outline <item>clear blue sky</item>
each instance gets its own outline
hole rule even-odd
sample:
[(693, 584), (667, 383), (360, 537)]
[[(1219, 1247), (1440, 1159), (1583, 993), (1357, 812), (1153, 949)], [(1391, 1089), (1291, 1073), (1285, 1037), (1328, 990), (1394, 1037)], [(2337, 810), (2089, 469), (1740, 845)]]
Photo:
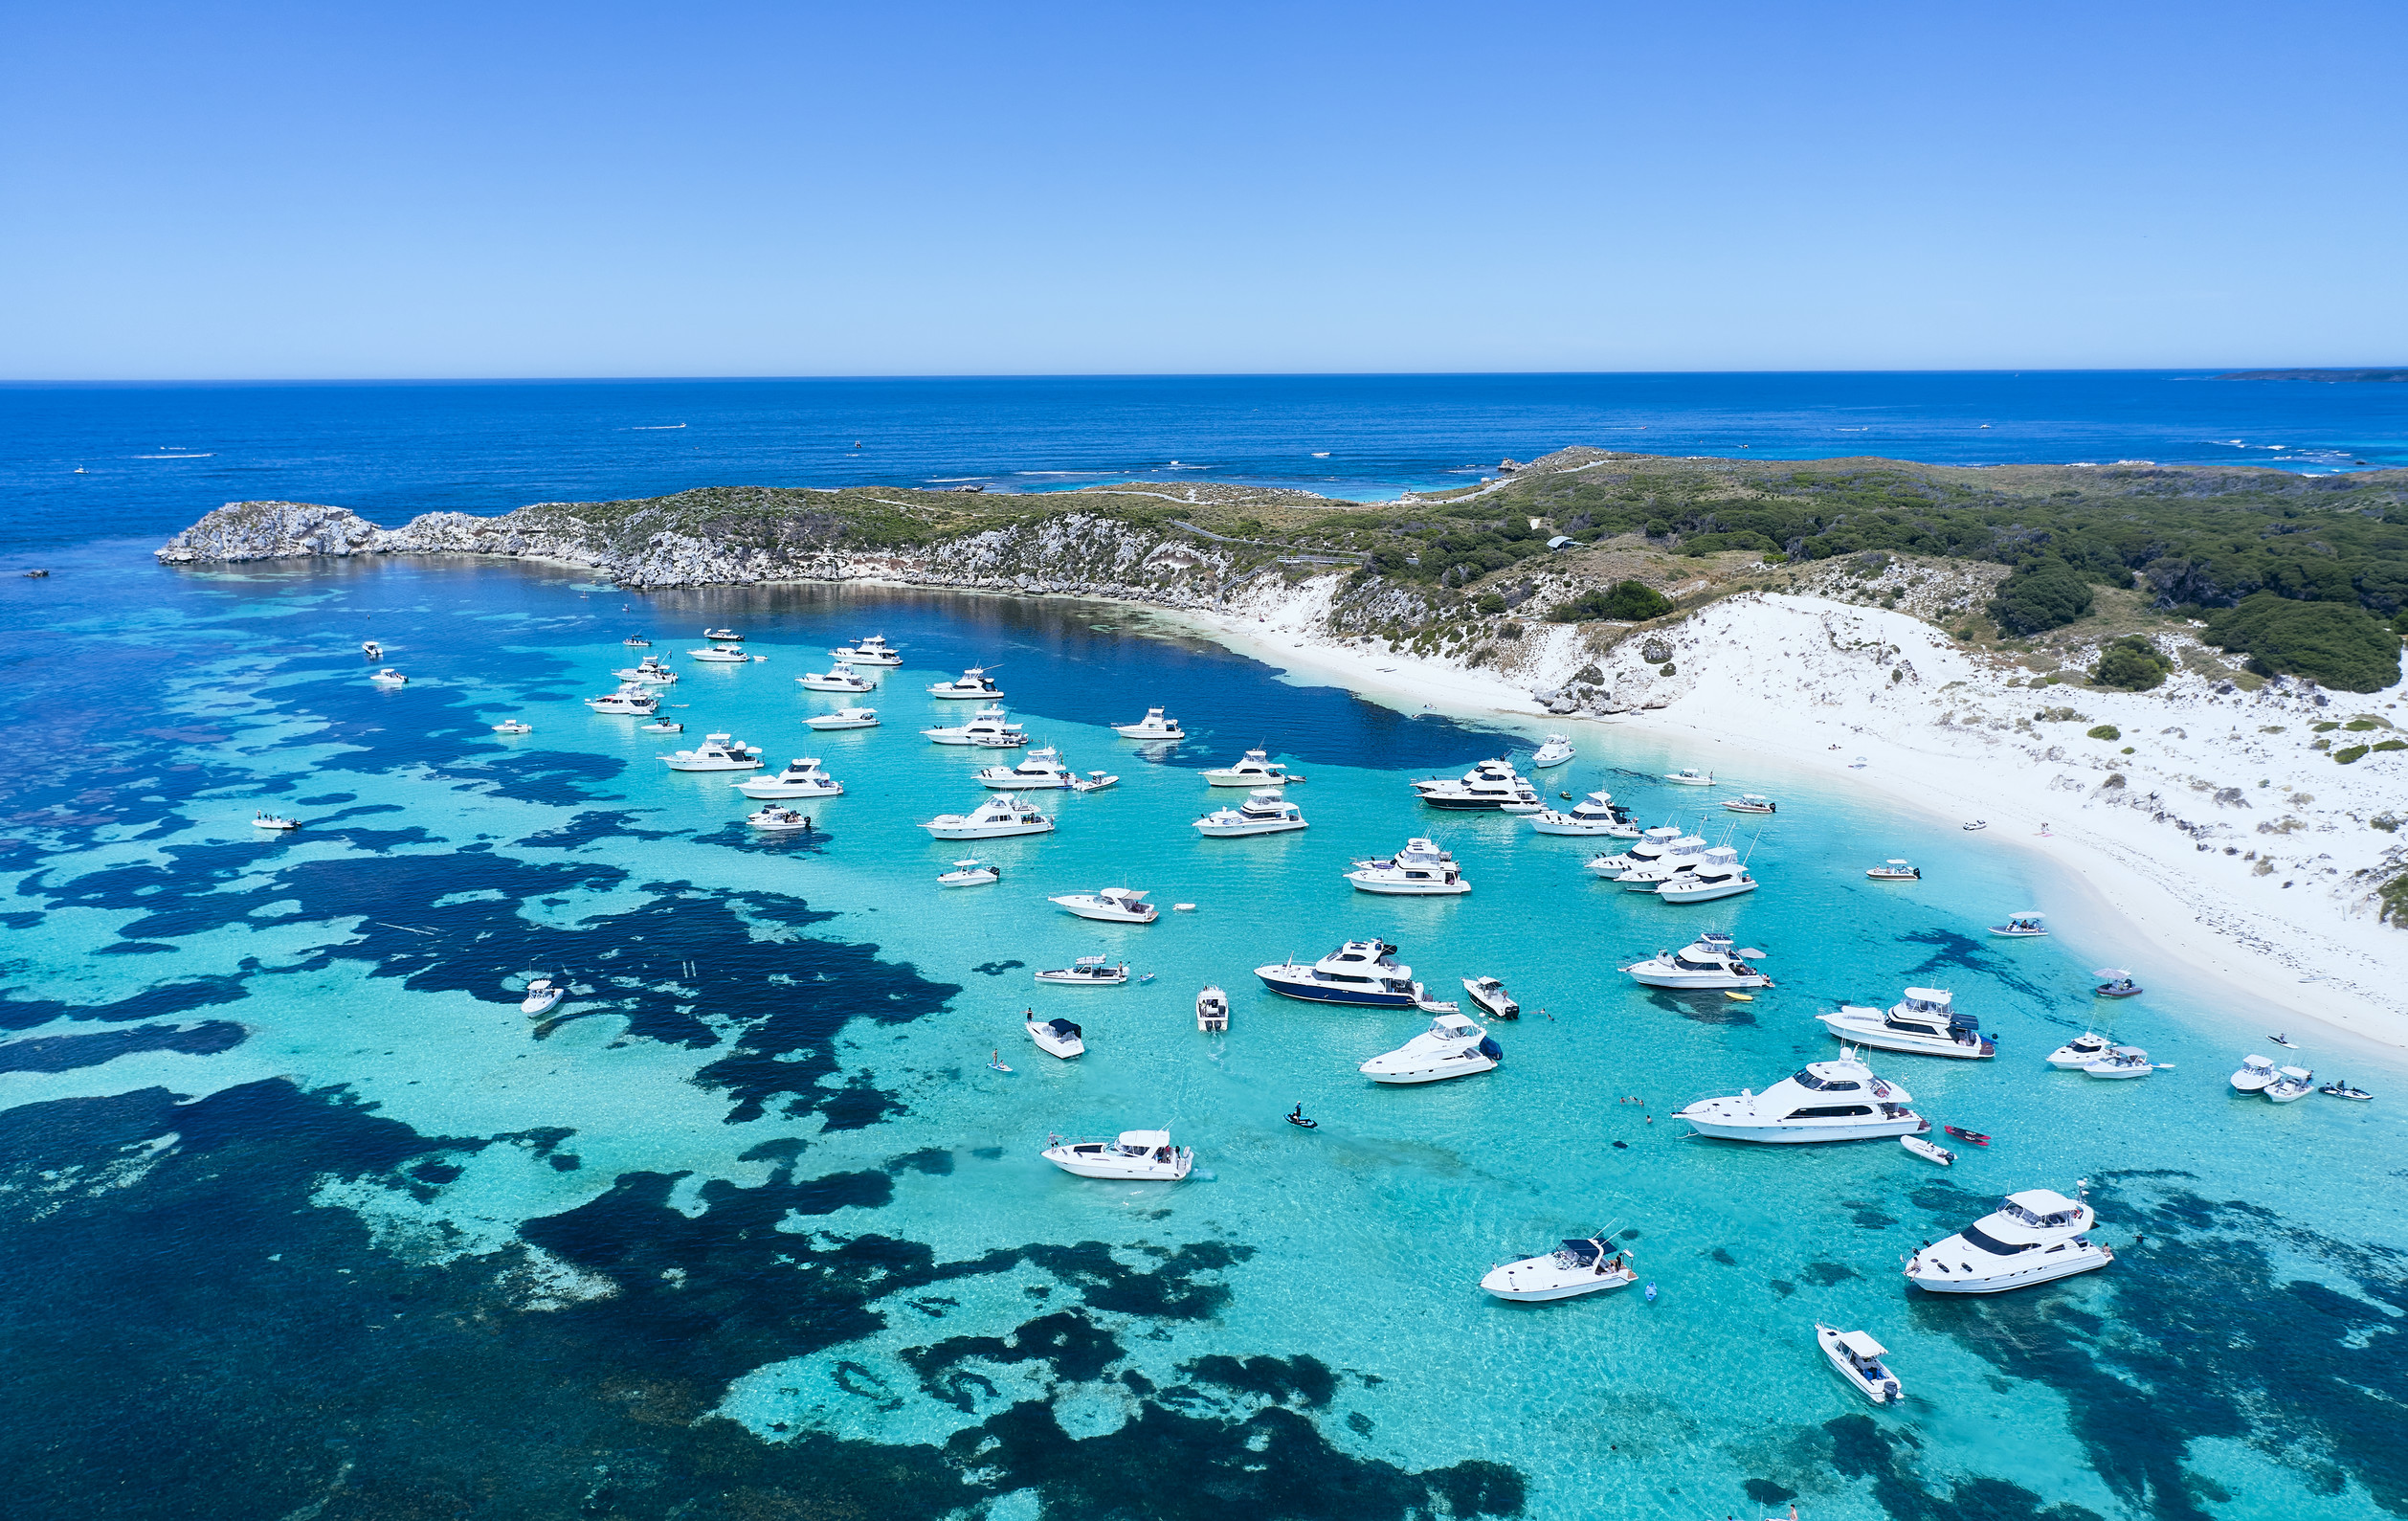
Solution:
[(1458, 5), (359, 4), (78, 4), (13, 7), (0, 63), (0, 371), (13, 378), (283, 377), (2138, 367), (2408, 363), (2408, 5), (2382, 3)]

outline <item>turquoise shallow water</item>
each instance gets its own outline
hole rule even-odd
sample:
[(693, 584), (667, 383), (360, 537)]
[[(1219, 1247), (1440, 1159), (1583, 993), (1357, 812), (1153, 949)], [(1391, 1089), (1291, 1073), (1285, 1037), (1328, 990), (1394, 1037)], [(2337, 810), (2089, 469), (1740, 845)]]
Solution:
[[(165, 573), (104, 545), (4, 593), (19, 720), (0, 740), (12, 786), (0, 1097), (11, 1396), (57, 1412), (0, 1438), (24, 1514), (323, 1512), (668, 1515), (689, 1502), (765, 1515), (796, 1492), (909, 1514), (1722, 1515), (1798, 1502), (1808, 1516), (2368, 1516), (2408, 1510), (2398, 1443), (2403, 1073), (2350, 1057), (2375, 1106), (2236, 1100), (2223, 1079), (2265, 1021), (2162, 967), (2113, 1027), (2174, 1068), (2128, 1085), (2047, 1072), (2040, 1057), (2093, 1018), (2087, 969), (2119, 955), (2109, 928), (2068, 916), (2049, 942), (1998, 942), (1980, 930), (2013, 908), (2055, 906), (2045, 861), (1782, 775), (1725, 775), (1783, 799), (1753, 848), (1761, 893), (1681, 910), (1590, 883), (1586, 842), (1417, 807), (1403, 784), (1534, 738), (1403, 716), (1087, 605), (814, 588), (627, 597), (542, 570), (391, 565)], [(1945, 984), (2000, 1042), (1996, 1063), (1875, 1057), (1929, 1114), (1997, 1136), (1944, 1173), (1884, 1142), (1792, 1150), (1686, 1139), (1669, 1111), (1835, 1052), (1814, 1012)], [(1249, 969), (1376, 933), (1436, 989), (1493, 972), (1524, 1001), (1500, 1072), (1426, 1089), (1374, 1088), (1353, 1070), (1424, 1021), (1273, 999)], [(932, 879), (958, 853), (913, 824), (975, 803), (981, 752), (927, 745), (917, 728), (968, 711), (920, 691), (975, 660), (991, 662), (1034, 735), (1121, 786), (1044, 802), (1058, 833), (973, 847), (1007, 868), (999, 887), (943, 893)], [(1983, 1303), (1913, 1297), (1895, 1273), (1904, 1253), (1983, 1214), (2000, 1192), (2088, 1180), (2121, 1261), (2108, 1271)], [(714, 728), (826, 763), (848, 787), (806, 841), (750, 839), (728, 777), (670, 774), (652, 757)], [(1475, 1288), (1487, 1265), (1600, 1227), (1620, 1231), (1658, 1295), (1505, 1307)], [(1764, 948), (1780, 986), (1750, 1004), (1646, 994), (1613, 969), (1708, 925)], [(1260, 742), (1305, 772), (1304, 834), (1205, 841), (1186, 824), (1222, 800), (1195, 772)], [(1036, 1158), (1045, 1136), (1165, 1124), (1199, 1153), (1177, 1188), (1075, 1181)], [(837, 704), (793, 684), (836, 642), (879, 629), (908, 648), (872, 731), (812, 736), (800, 720)], [(1707, 798), (1645, 778), (1696, 758), (1594, 729), (1550, 791), (1608, 785), (1645, 820), (1693, 816)], [(677, 742), (585, 711), (635, 630), (679, 664)], [(1371, 900), (1337, 873), (1412, 833), (1453, 849), (1476, 890), (1448, 902)], [(1817, 1318), (1878, 1334), (1911, 1392), (1897, 1413), (1855, 1403), (1812, 1347)], [(1123, 929), (1071, 920), (1043, 896), (1125, 883), (1199, 908)], [(1030, 972), (1101, 951), (1154, 976), (1121, 990), (1040, 990)], [(1019, 1032), (1025, 1006), (1083, 1023), (1090, 1054), (1056, 1063)], [(1103, 728), (1158, 703), (1197, 737), (1152, 754)], [(704, 668), (681, 653), (721, 621), (747, 629), (765, 663)], [(522, 978), (564, 969), (577, 995), (547, 1021), (517, 1012)], [(1233, 993), (1230, 1035), (1198, 1035), (1191, 999), (1208, 980)], [(374, 691), (355, 645), (373, 635), (412, 683)], [(1924, 865), (1922, 884), (1876, 886), (1862, 866), (1893, 854)], [(258, 806), (303, 817), (299, 835), (256, 839)], [(97, 1487), (135, 1470), (146, 1498)]]

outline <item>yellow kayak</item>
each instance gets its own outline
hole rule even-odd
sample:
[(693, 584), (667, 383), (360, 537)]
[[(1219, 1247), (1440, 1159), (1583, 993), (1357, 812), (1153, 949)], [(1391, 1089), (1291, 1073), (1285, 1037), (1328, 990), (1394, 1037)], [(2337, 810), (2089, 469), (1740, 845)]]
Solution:
[(1753, 995), (1735, 991), (1726, 990), (1724, 995), (1728, 999), (1735, 1001), (1753, 1001)]

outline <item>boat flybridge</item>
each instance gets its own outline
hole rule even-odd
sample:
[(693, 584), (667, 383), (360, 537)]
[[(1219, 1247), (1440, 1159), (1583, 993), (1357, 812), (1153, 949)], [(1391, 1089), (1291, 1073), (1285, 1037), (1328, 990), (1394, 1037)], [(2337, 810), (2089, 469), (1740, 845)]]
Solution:
[(1958, 1233), (1914, 1253), (1903, 1272), (1909, 1283), (1930, 1292), (1979, 1294), (2005, 1291), (2104, 1267), (2115, 1260), (2111, 1249), (2088, 1240), (2085, 1233), (2096, 1225), (2095, 1214), (2086, 1201), (2069, 1199), (2052, 1190), (2037, 1189), (2007, 1195), (1999, 1209)]
[(1672, 904), (1690, 904), (1713, 901), (1755, 891), (1758, 884), (1730, 846), (1713, 846), (1691, 871), (1660, 884), (1655, 890), (1660, 901)]
[(992, 700), (1005, 695), (1003, 689), (988, 674), (989, 667), (973, 666), (967, 669), (959, 679), (931, 684), (926, 689), (929, 696), (943, 700)]
[(2231, 1075), (2230, 1085), (2237, 1091), (2247, 1093), (2262, 1093), (2277, 1080), (2278, 1073), (2274, 1063), (2263, 1056), (2252, 1054), (2244, 1058), (2243, 1064)]
[(1459, 778), (1437, 778), (1415, 780), (1410, 783), (1423, 803), (1440, 809), (1461, 811), (1539, 811), (1540, 798), (1535, 787), (1505, 759), (1483, 760)]
[(678, 673), (665, 665), (658, 656), (644, 656), (635, 666), (616, 670), (613, 675), (623, 682), (632, 682), (649, 685), (672, 685), (679, 681)]
[(1253, 791), (1243, 804), (1236, 808), (1222, 807), (1193, 821), (1193, 828), (1207, 838), (1236, 838), (1298, 830), (1308, 827), (1299, 806), (1284, 799), (1282, 793), (1277, 788), (1262, 788)]
[(1682, 827), (1668, 824), (1651, 827), (1635, 835), (1621, 836), (1637, 841), (1619, 853), (1598, 855), (1584, 862), (1583, 869), (1593, 874), (1611, 878), (1651, 864), (1662, 857), (1675, 841), (1689, 838)]
[(1169, 1130), (1125, 1131), (1112, 1142), (1065, 1142), (1057, 1138), (1041, 1154), (1043, 1158), (1066, 1172), (1084, 1177), (1129, 1181), (1177, 1181), (1189, 1175), (1193, 1158), (1193, 1149), (1172, 1147)]
[(1706, 839), (1699, 835), (1682, 835), (1667, 842), (1660, 853), (1651, 860), (1617, 875), (1613, 880), (1629, 891), (1652, 893), (1664, 884), (1693, 872), (1705, 862), (1709, 848)]
[(1576, 751), (1568, 735), (1551, 732), (1533, 754), (1530, 764), (1532, 770), (1550, 769), (1567, 763), (1575, 758)]
[(826, 771), (818, 757), (799, 757), (791, 761), (786, 769), (775, 776), (759, 775), (733, 785), (747, 796), (758, 799), (782, 798), (827, 798), (842, 795), (845, 788)]
[(1392, 857), (1357, 860), (1352, 869), (1343, 874), (1357, 891), (1385, 895), (1416, 896), (1450, 896), (1469, 893), (1472, 884), (1464, 879), (1451, 855), (1427, 839), (1416, 837)]
[(1425, 1084), (1494, 1070), (1502, 1062), (1504, 1052), (1482, 1026), (1460, 1013), (1441, 1013), (1435, 1018), (1429, 1029), (1399, 1047), (1361, 1063), (1358, 1070), (1376, 1083), (1394, 1085)]
[(1025, 1027), (1034, 1043), (1040, 1049), (1060, 1059), (1067, 1060), (1081, 1056), (1084, 1051), (1082, 1028), (1075, 1022), (1059, 1018), (1040, 1020), (1032, 1009), (1024, 1015)]
[(1909, 987), (1905, 992), (1902, 1001), (1885, 1010), (1844, 1004), (1836, 1012), (1816, 1016), (1837, 1039), (1874, 1048), (1964, 1059), (1988, 1059), (1996, 1056), (1995, 1040), (1980, 1034), (1977, 1017), (1952, 1010), (1952, 995), (1947, 990)]
[(1269, 759), (1266, 750), (1257, 747), (1246, 751), (1239, 761), (1229, 767), (1204, 770), (1200, 774), (1209, 785), (1215, 787), (1273, 787), (1307, 781), (1304, 776), (1287, 772), (1284, 763)]
[(1628, 1286), (1638, 1281), (1629, 1254), (1613, 1246), (1611, 1234), (1602, 1232), (1593, 1239), (1564, 1240), (1554, 1251), (1493, 1267), (1481, 1281), (1481, 1288), (1498, 1298), (1517, 1302), (1549, 1302)]
[(795, 678), (796, 682), (807, 690), (861, 694), (876, 690), (877, 682), (857, 673), (849, 662), (837, 660), (826, 673), (809, 673)]
[(1072, 787), (1079, 778), (1063, 762), (1057, 748), (1048, 746), (1029, 750), (1014, 766), (992, 765), (974, 772), (971, 776), (983, 787), (995, 790), (1058, 790)]
[(1615, 804), (1610, 792), (1601, 788), (1569, 809), (1547, 808), (1528, 816), (1533, 832), (1543, 835), (1565, 836), (1593, 836), (1628, 839), (1640, 839), (1640, 831), (1629, 822), (1628, 811)]
[(921, 825), (936, 839), (985, 839), (1049, 833), (1056, 828), (1055, 822), (1018, 794), (1006, 793), (987, 797), (970, 815), (943, 814)]
[(1698, 1100), (1673, 1116), (1689, 1122), (1699, 1133), (1719, 1138), (1764, 1143), (1807, 1143), (1901, 1136), (1929, 1130), (1929, 1122), (1910, 1108), (1911, 1095), (1897, 1085), (1876, 1077), (1852, 1047), (1836, 1060), (1811, 1063), (1758, 1094), (1747, 1089), (1737, 1096)]
[(1888, 1351), (1864, 1331), (1843, 1331), (1817, 1322), (1815, 1328), (1818, 1344), (1835, 1368), (1860, 1393), (1876, 1404), (1896, 1404), (1904, 1396), (1898, 1379), (1883, 1360)]
[(1130, 739), (1174, 741), (1186, 738), (1183, 728), (1175, 718), (1167, 716), (1164, 707), (1148, 707), (1146, 717), (1136, 723), (1111, 726), (1119, 736)]
[(856, 665), (893, 667), (902, 665), (901, 647), (890, 645), (881, 633), (858, 640), (849, 646), (834, 648), (829, 652), (835, 660)]
[(807, 727), (816, 731), (830, 731), (867, 728), (879, 727), (880, 722), (875, 708), (863, 706), (846, 706), (834, 713), (817, 715), (805, 720)]
[(1158, 917), (1158, 907), (1145, 901), (1147, 892), (1122, 887), (1108, 887), (1091, 893), (1068, 894), (1051, 897), (1048, 901), (1083, 919), (1113, 923), (1150, 924)]
[(710, 733), (696, 749), (677, 750), (674, 754), (659, 757), (674, 771), (684, 772), (755, 770), (761, 765), (762, 749), (733, 738), (728, 732)]
[(635, 682), (622, 683), (616, 692), (586, 700), (586, 705), (596, 713), (616, 716), (650, 716), (658, 710), (658, 697), (645, 685)]
[(926, 728), (920, 731), (933, 743), (955, 746), (986, 745), (990, 748), (1019, 748), (1028, 742), (1022, 727), (1009, 720), (1004, 706), (990, 703), (963, 725)]
[(2054, 1051), (2045, 1059), (2047, 1065), (2060, 1070), (2080, 1070), (2110, 1053), (2115, 1045), (2109, 1038), (2092, 1031), (2086, 1031)]
[(1437, 1013), (1454, 1006), (1432, 1001), (1421, 984), (1413, 980), (1412, 969), (1393, 960), (1396, 946), (1374, 940), (1349, 941), (1313, 963), (1287, 962), (1256, 968), (1257, 975), (1272, 993), (1302, 1000), (1375, 1007), (1402, 1008), (1416, 1007)]
[(1730, 934), (1709, 930), (1678, 951), (1661, 949), (1654, 956), (1618, 969), (1642, 985), (1678, 990), (1728, 990), (1774, 986), (1773, 979), (1750, 962), (1764, 958), (1765, 952), (1750, 949), (1735, 949)]

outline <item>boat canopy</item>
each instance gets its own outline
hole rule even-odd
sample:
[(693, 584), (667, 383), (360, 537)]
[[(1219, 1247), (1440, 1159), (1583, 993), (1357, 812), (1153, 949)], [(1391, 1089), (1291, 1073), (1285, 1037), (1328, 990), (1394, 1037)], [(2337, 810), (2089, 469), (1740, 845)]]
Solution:
[(1905, 990), (1905, 1001), (1910, 1010), (1929, 1013), (1945, 1013), (1949, 1011), (1953, 995), (1947, 990), (1910, 987)]
[(1603, 1256), (1603, 1248), (1596, 1240), (1564, 1240), (1558, 1250), (1577, 1265), (1590, 1265)]
[(1119, 1133), (1118, 1143), (1123, 1149), (1136, 1151), (1148, 1151), (1169, 1146), (1171, 1137), (1167, 1130), (1132, 1130)]
[(1082, 956), (1075, 959), (1075, 965), (1081, 967), (1104, 967), (1106, 963), (1106, 956), (1100, 955)]
[(2134, 1046), (2126, 1045), (2113, 1047), (2113, 1055), (2120, 1058), (2141, 1059), (2146, 1058), (2148, 1054), (2145, 1049)]
[(1866, 1360), (1877, 1359), (1884, 1354), (1887, 1349), (1863, 1331), (1841, 1331), (1836, 1337), (1840, 1346), (1858, 1357)]
[(2079, 1219), (2084, 1207), (2052, 1190), (2040, 1189), (2018, 1192), (2007, 1197), (2002, 1203), (2002, 1213), (2035, 1225), (2058, 1225), (2073, 1223)]
[(1081, 1026), (1064, 1018), (1057, 1018), (1047, 1021), (1047, 1027), (1058, 1039), (1082, 1039), (1082, 1030)]

